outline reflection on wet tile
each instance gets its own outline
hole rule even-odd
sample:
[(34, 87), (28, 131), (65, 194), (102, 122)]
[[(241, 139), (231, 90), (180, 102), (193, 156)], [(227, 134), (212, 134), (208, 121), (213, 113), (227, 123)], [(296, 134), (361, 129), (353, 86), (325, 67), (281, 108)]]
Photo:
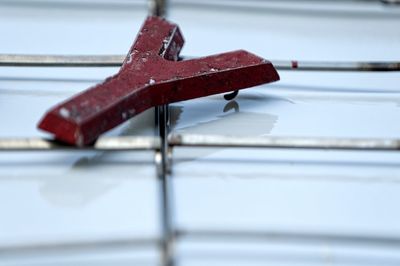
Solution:
[[(227, 102), (222, 99), (217, 102), (215, 97), (191, 101), (195, 105), (193, 106), (189, 103), (183, 103), (171, 106), (171, 124), (172, 132), (186, 134), (214, 134), (219, 135), (223, 134), (243, 136), (257, 136), (270, 134), (278, 120), (277, 116), (269, 114), (246, 111), (242, 111), (240, 103), (235, 100)], [(219, 151), (224, 150), (219, 148), (206, 148), (202, 149), (192, 149), (190, 153), (190, 158), (186, 156), (189, 154), (179, 149), (174, 151), (174, 155), (176, 159), (174, 162), (182, 162), (182, 160), (190, 160), (197, 158), (203, 158)], [(223, 109), (217, 110), (221, 103), (224, 104)], [(203, 113), (200, 108), (206, 108), (207, 113)], [(186, 157), (184, 159), (180, 156)]]
[(29, 156), (25, 153), (16, 153), (11, 155), (1, 154), (0, 187), (0, 211), (7, 214), (1, 219), (0, 224), (1, 244), (24, 243), (51, 241), (66, 241), (74, 239), (82, 239), (128, 237), (142, 237), (153, 238), (159, 236), (159, 225), (158, 182), (155, 177), (154, 152), (116, 152), (103, 153), (87, 152), (81, 155), (63, 152), (37, 157), (32, 161), (34, 153)]
[[(227, 102), (222, 99), (216, 101), (217, 97), (211, 97), (207, 98), (201, 99), (186, 102), (179, 105), (179, 119), (174, 116), (172, 127), (174, 132), (181, 133), (212, 134), (225, 134), (249, 136), (255, 136), (266, 135), (270, 133), (278, 121), (278, 116), (267, 113), (262, 113), (253, 111), (252, 107), (263, 102), (274, 101), (273, 97), (266, 99), (255, 98), (249, 99), (240, 99)], [(172, 106), (172, 108), (177, 108), (177, 106)], [(208, 110), (204, 113), (202, 110)], [(280, 101), (280, 98), (275, 101)]]
[(242, 136), (250, 136), (268, 135), (276, 124), (278, 119), (277, 116), (268, 114), (245, 112), (234, 112), (225, 115), (217, 116), (216, 119), (208, 122), (201, 122), (196, 125), (181, 128), (175, 132), (179, 133), (190, 134), (190, 133), (201, 134), (228, 134)]
[[(325, 92), (322, 86), (320, 91), (292, 90), (285, 87), (280, 88), (267, 88), (262, 86), (243, 91), (236, 100), (238, 112), (217, 96), (180, 103), (183, 111), (178, 122), (175, 126), (176, 131), (193, 128), (197, 125), (202, 125), (198, 132), (209, 130), (214, 133), (223, 134), (240, 134), (249, 128), (248, 135), (256, 135), (269, 134), (279, 136), (326, 137), (395, 138), (400, 135), (400, 126), (393, 122), (400, 114), (398, 107), (400, 100), (400, 93), (389, 93)], [(272, 129), (268, 130), (268, 126), (276, 118)], [(206, 127), (212, 122), (215, 126)], [(222, 128), (217, 129), (219, 122)], [(226, 113), (226, 108), (232, 108)], [(225, 129), (230, 127), (230, 133)], [(266, 121), (262, 121), (264, 114)], [(207, 130), (200, 130), (203, 126)], [(195, 129), (189, 133), (196, 133)], [(205, 114), (202, 110), (208, 110)], [(268, 121), (268, 117), (273, 120)]]

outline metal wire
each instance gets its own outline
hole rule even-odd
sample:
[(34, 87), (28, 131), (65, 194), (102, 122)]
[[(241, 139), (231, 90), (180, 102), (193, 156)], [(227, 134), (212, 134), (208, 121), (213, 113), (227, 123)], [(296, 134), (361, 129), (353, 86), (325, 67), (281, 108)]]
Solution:
[[(335, 138), (312, 138), (290, 137), (278, 137), (274, 136), (264, 137), (243, 137), (220, 135), (171, 134), (168, 137), (167, 145), (172, 148), (176, 146), (185, 147), (215, 147), (238, 148), (272, 148), (295, 149), (326, 149), (349, 150), (388, 151), (396, 151), (400, 150), (400, 139)], [(101, 137), (93, 146), (78, 147), (70, 146), (50, 140), (35, 138), (22, 138), (0, 139), (0, 151), (53, 151), (58, 150), (75, 151), (79, 150), (120, 151), (143, 150), (161, 150), (162, 146), (160, 137)], [(167, 167), (168, 155), (166, 154), (165, 162), (162, 162), (162, 171), (167, 173)]]
[[(120, 67), (125, 57), (124, 55), (32, 55), (0, 54), (0, 66), (21, 67)], [(273, 65), (279, 70), (315, 71), (362, 71), (366, 72), (379, 71), (400, 71), (400, 61), (393, 61), (371, 62), (373, 61), (358, 62), (330, 61), (304, 61), (282, 60), (272, 60)], [(183, 57), (180, 59), (185, 60), (192, 59), (195, 57)]]
[(25, 67), (117, 67), (121, 66), (125, 56), (119, 55), (54, 55), (30, 55), (2, 54), (0, 57), (0, 66)]
[(68, 151), (87, 150), (112, 151), (121, 151), (144, 150), (159, 150), (161, 146), (160, 139), (155, 137), (103, 137), (98, 139), (94, 145), (82, 147), (74, 147), (50, 140), (38, 138), (6, 138), (0, 139), (0, 151)]
[(276, 230), (272, 231), (242, 230), (200, 230), (196, 229), (192, 230), (182, 230), (182, 229), (176, 232), (177, 237), (183, 238), (215, 240), (221, 240), (238, 241), (242, 242), (247, 240), (254, 241), (256, 240), (276, 242), (288, 242), (292, 243), (296, 242), (305, 243), (315, 243), (328, 242), (332, 244), (334, 243), (343, 245), (344, 244), (364, 246), (374, 245), (385, 246), (400, 246), (400, 238), (395, 236), (360, 235), (354, 234), (334, 234), (318, 232), (300, 232), (282, 231)]
[(67, 251), (81, 251), (104, 249), (135, 248), (147, 247), (160, 244), (160, 239), (142, 239), (136, 238), (128, 239), (130, 238), (124, 239), (102, 239), (83, 241), (65, 242), (61, 242), (37, 243), (16, 245), (4, 246), (0, 246), (0, 255), (11, 255), (16, 254), (21, 255), (21, 254), (25, 255), (28, 253), (50, 252)]
[(225, 147), (248, 148), (274, 148), (297, 149), (328, 149), (351, 150), (373, 150), (377, 151), (388, 150), (400, 150), (400, 139), (370, 139), (338, 138), (315, 138), (283, 137), (244, 137), (228, 136), (214, 135), (174, 134), (169, 136), (169, 145), (174, 146), (199, 147)]

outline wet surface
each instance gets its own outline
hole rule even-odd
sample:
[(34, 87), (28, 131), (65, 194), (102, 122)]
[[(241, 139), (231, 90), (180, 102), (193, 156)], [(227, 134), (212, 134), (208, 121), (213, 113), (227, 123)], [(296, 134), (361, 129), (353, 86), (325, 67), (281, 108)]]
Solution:
[[(397, 209), (400, 192), (400, 155), (395, 152), (375, 152), (317, 151), (266, 149), (209, 149), (175, 148), (173, 154), (172, 180), (174, 225), (182, 234), (176, 246), (176, 263), (182, 265), (266, 265), (399, 265), (399, 255), (400, 219)], [(139, 242), (137, 246), (109, 245), (105, 248), (47, 250), (30, 253), (0, 253), (0, 264), (9, 265), (159, 265), (159, 253), (155, 239), (161, 237), (159, 187), (152, 152), (107, 153), (82, 151), (78, 153), (65, 152), (49, 153), (0, 153), (0, 246), (30, 244), (91, 241), (98, 242), (125, 239)], [(279, 83), (241, 91), (233, 101), (227, 101), (220, 95), (171, 104), (171, 124), (173, 132), (225, 134), (244, 136), (300, 136), (400, 138), (400, 93), (398, 73), (367, 73), (283, 72)], [(399, 50), (400, 40), (396, 33), (400, 22), (394, 11), (372, 3), (358, 4), (341, 3), (317, 4), (312, 0), (302, 12), (287, 11), (281, 8), (247, 13), (250, 9), (193, 9), (183, 5), (170, 12), (170, 19), (178, 22), (185, 32), (186, 44), (182, 54), (196, 56), (244, 48), (269, 59), (346, 60), (395, 60), (400, 58)], [(0, 9), (0, 31), (4, 37), (0, 46), (2, 53), (105, 54), (124, 54), (129, 47), (147, 12), (136, 7), (105, 10), (100, 7), (72, 12), (68, 5), (62, 8), (8, 6)], [(36, 123), (45, 110), (55, 103), (92, 85), (115, 72), (115, 68), (75, 69), (25, 68), (2, 68), (0, 72), (0, 137), (50, 137), (36, 130)], [(153, 135), (154, 113), (149, 111), (129, 121), (112, 131), (109, 135)], [(141, 245), (143, 239), (152, 244)], [(312, 5), (314, 12), (306, 12)]]
[[(153, 265), (159, 261), (156, 239), (160, 237), (159, 214), (159, 183), (156, 178), (153, 152), (124, 153), (82, 151), (77, 153), (67, 152), (54, 152), (0, 153), (0, 189), (1, 199), (0, 248), (70, 243), (78, 247), (62, 249), (29, 251), (0, 252), (0, 265), (43, 265), (134, 264)], [(134, 37), (147, 12), (138, 8), (129, 16), (119, 18), (114, 14), (96, 10), (87, 13), (75, 12), (69, 13), (65, 10), (18, 6), (12, 8), (0, 7), (1, 21), (0, 32), (7, 37), (1, 44), (1, 53), (77, 54), (124, 53)], [(36, 123), (50, 106), (96, 83), (115, 72), (116, 68), (0, 68), (0, 118), (2, 122), (0, 137), (51, 137), (36, 129)], [(111, 136), (124, 135), (154, 135), (154, 112), (149, 111), (125, 123), (107, 134)], [(86, 248), (78, 245), (86, 242), (104, 243), (103, 253), (92, 247)], [(133, 243), (128, 245), (118, 245), (112, 241), (125, 238)], [(108, 19), (98, 18), (105, 14)], [(119, 40), (110, 43), (110, 39)]]
[[(187, 237), (179, 247), (181, 254), (179, 262), (185, 265), (198, 265), (205, 263), (219, 265), (234, 263), (250, 265), (345, 265), (374, 264), (393, 265), (398, 263), (397, 244), (386, 246), (379, 243), (378, 238), (398, 237), (400, 233), (399, 220), (395, 205), (398, 199), (400, 168), (400, 155), (392, 152), (350, 152), (262, 149), (201, 149), (177, 148), (174, 152), (173, 176), (177, 227), (187, 232)], [(243, 136), (265, 136), (399, 138), (400, 128), (396, 122), (399, 118), (399, 73), (363, 73), (290, 72), (280, 71), (281, 82), (240, 92), (234, 103), (222, 101), (222, 95), (178, 104), (181, 112), (173, 132), (223, 134)], [(297, 14), (289, 19), (280, 13), (270, 12), (268, 16), (256, 15), (239, 20), (226, 12), (223, 22), (230, 26), (222, 43), (228, 47), (243, 46), (270, 59), (278, 58), (320, 60), (397, 60), (400, 56), (396, 48), (400, 39), (393, 38), (392, 29), (399, 21), (393, 17), (386, 20), (360, 16), (340, 17)], [(193, 38), (188, 38), (193, 44), (207, 37), (209, 33), (194, 22), (193, 15), (176, 11), (174, 18), (184, 20), (184, 24), (193, 26)], [(371, 241), (364, 240), (354, 246), (345, 244), (342, 235), (371, 237)], [(285, 241), (285, 233), (299, 233), (309, 237)], [(216, 10), (207, 14), (207, 25), (219, 27), (211, 22), (218, 16)], [(320, 242), (308, 245), (306, 240), (314, 234), (322, 234)], [(188, 41), (188, 54), (202, 53), (193, 48)], [(335, 236), (342, 240), (336, 245), (326, 236)], [(220, 49), (210, 45), (202, 49)], [(272, 236), (263, 238), (268, 232), (272, 232)], [(235, 34), (240, 30), (240, 38)]]

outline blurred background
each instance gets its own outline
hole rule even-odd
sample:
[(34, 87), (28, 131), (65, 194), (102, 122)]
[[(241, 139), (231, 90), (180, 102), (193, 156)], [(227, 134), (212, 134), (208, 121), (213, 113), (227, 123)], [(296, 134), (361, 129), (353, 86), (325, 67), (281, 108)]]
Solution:
[[(0, 265), (382, 265), (400, 265), (400, 214), (398, 210), (400, 199), (400, 153), (391, 151), (346, 151), (293, 149), (183, 148), (175, 147), (172, 152), (171, 172), (161, 178), (157, 174), (154, 151), (114, 152), (89, 151), (0, 152)], [(400, 6), (391, 1), (265, 0), (168, 0), (165, 6), (166, 17), (179, 25), (185, 38), (183, 56), (197, 57), (238, 49), (246, 49), (269, 60), (368, 61), (400, 61)], [(230, 135), (248, 137), (271, 136), (353, 138), (399, 138), (400, 134), (400, 72), (279, 71), (281, 81), (241, 91), (235, 100), (225, 101), (222, 94), (169, 105), (171, 133)], [(101, 55), (126, 54), (145, 18), (160, 1), (130, 0), (0, 0), (0, 54)], [(51, 137), (35, 128), (47, 108), (117, 72), (119, 68), (0, 67), (0, 138), (17, 137)], [(156, 134), (154, 110), (149, 110), (107, 133), (107, 136), (152, 136)]]

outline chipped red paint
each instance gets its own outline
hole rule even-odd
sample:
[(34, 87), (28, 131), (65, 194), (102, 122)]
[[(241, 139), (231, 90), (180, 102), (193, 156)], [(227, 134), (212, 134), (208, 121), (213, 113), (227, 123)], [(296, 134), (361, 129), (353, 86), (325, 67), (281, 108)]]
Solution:
[(141, 29), (121, 68), (117, 74), (107, 79), (103, 82), (83, 92), (56, 106), (47, 113), (38, 125), (39, 128), (54, 134), (56, 139), (72, 144), (80, 146), (91, 144), (97, 139), (100, 134), (118, 125), (137, 114), (152, 107), (169, 103), (237, 90), (279, 80), (279, 76), (271, 63), (261, 58), (242, 50), (196, 59), (177, 62), (184, 40), (178, 26), (158, 17), (148, 17)]

